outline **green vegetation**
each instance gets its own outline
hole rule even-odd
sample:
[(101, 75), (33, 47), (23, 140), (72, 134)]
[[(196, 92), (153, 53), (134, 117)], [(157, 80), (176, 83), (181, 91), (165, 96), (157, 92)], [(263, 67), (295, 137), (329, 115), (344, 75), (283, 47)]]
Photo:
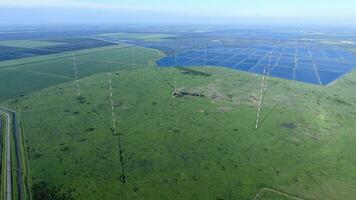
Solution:
[(22, 160), (23, 165), (22, 167), (23, 179), (24, 185), (23, 183), (23, 188), (25, 197), (23, 198), (27, 199), (31, 199), (32, 195), (31, 187), (30, 189), (29, 186), (31, 186), (31, 181), (29, 165), (30, 160), (29, 162), (27, 155), (26, 146), (23, 135), (27, 133), (25, 133), (26, 128), (25, 123), (23, 120), (22, 114), (20, 110), (18, 115), (19, 119), (19, 122), (18, 122), (20, 134), (20, 140), (19, 142), (21, 146), (20, 148), (21, 152), (20, 157)]
[(58, 188), (49, 186), (47, 183), (43, 182), (38, 182), (40, 183), (35, 184), (32, 189), (34, 194), (33, 199), (41, 199), (60, 200), (69, 200), (73, 199), (70, 194), (69, 192), (65, 193), (61, 192)]
[[(18, 194), (19, 189), (19, 185), (17, 184), (18, 176), (17, 171), (13, 169), (17, 169), (17, 163), (15, 149), (15, 141), (13, 135), (11, 137), (11, 168), (13, 168), (12, 174), (12, 195), (13, 199), (19, 199), (19, 192)], [(12, 135), (13, 133), (13, 129), (11, 133)], [(11, 120), (13, 120), (12, 118)]]
[[(7, 106), (21, 110), (22, 118), (26, 125), (24, 137), (29, 162), (33, 197), (47, 196), (56, 199), (197, 199), (253, 199), (263, 188), (270, 187), (303, 199), (352, 200), (356, 195), (355, 147), (356, 143), (355, 129), (356, 101), (355, 96), (356, 72), (349, 74), (329, 87), (311, 85), (273, 78), (270, 79), (269, 89), (265, 92), (260, 128), (255, 130), (255, 125), (261, 76), (240, 72), (224, 68), (208, 67), (206, 76), (201, 68), (157, 68), (153, 61), (160, 57), (160, 52), (144, 48), (136, 48), (137, 67), (132, 66), (131, 48), (124, 48), (79, 55), (78, 67), (82, 97), (77, 98), (70, 56), (33, 63), (7, 66), (0, 73), (20, 72), (29, 74), (12, 82), (8, 75), (2, 75), (11, 91), (0, 84), (1, 96)], [(124, 168), (127, 183), (121, 184), (120, 179), (122, 166), (119, 159), (118, 136), (113, 135), (107, 71), (113, 71), (113, 95), (119, 138), (123, 148)], [(178, 90), (187, 91), (183, 97), (173, 98), (170, 84), (174, 83), (176, 72)], [(282, 200), (285, 196), (265, 191), (261, 196), (263, 200), (277, 199)], [(32, 86), (27, 79), (44, 79)], [(200, 96), (192, 96), (188, 94), (203, 94)], [(21, 86), (16, 86), (16, 82), (22, 82)], [(27, 92), (25, 96), (19, 95)]]
[[(52, 56), (57, 59), (39, 59), (37, 60), (32, 58), (26, 61), (19, 61), (19, 64), (13, 63), (0, 67), (0, 90), (2, 93), (0, 97), (0, 101), (25, 95), (37, 90), (61, 83), (72, 81), (74, 78), (73, 55), (67, 53), (60, 57), (56, 56)], [(85, 77), (97, 73), (131, 67), (130, 63), (132, 63), (131, 47), (118, 46), (117, 48), (109, 49), (100, 49), (95, 52), (91, 51), (87, 52), (86, 51), (78, 53), (77, 64), (79, 72), (79, 78)], [(138, 53), (143, 55), (134, 61), (139, 65), (143, 65), (148, 58), (153, 59), (158, 57), (158, 51), (152, 50), (149, 51), (144, 48), (135, 47), (137, 55)]]
[(23, 48), (33, 48), (46, 47), (50, 46), (59, 45), (60, 43), (44, 41), (32, 40), (9, 40), (5, 41), (0, 41), (0, 46), (7, 46)]

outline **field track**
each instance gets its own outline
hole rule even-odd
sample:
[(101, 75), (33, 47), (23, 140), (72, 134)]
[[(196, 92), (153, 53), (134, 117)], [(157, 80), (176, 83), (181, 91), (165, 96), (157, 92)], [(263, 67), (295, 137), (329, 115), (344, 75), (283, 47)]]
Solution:
[(262, 188), (256, 195), (253, 200), (258, 200), (262, 198), (260, 196), (265, 192), (270, 192), (275, 193), (282, 196), (289, 198), (287, 199), (296, 200), (306, 200), (306, 199), (292, 195), (293, 194), (289, 194), (279, 190), (271, 188)]

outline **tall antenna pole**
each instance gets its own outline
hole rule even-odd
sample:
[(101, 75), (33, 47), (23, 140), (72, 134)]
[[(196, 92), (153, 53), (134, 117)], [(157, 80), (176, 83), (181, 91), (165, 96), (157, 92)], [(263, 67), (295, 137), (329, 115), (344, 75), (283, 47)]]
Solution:
[(205, 39), (204, 42), (204, 73), (206, 73), (206, 61), (207, 47), (207, 43)]
[[(258, 129), (259, 125), (259, 123), (261, 108), (263, 99), (263, 95), (264, 89), (266, 82), (265, 84), (266, 77), (266, 67), (264, 67), (262, 80), (260, 94), (259, 100), (258, 109), (256, 120), (256, 124), (255, 128)], [(269, 70), (271, 63), (271, 54), (269, 57), (269, 61), (268, 68)]]
[(120, 137), (120, 136), (117, 132), (116, 128), (116, 124), (114, 108), (113, 95), (112, 83), (111, 72), (109, 72), (109, 83), (110, 99), (112, 116), (113, 130), (113, 134), (117, 136), (117, 139), (119, 151), (119, 156), (121, 167), (121, 172), (120, 181), (123, 185), (126, 181), (126, 179), (124, 167), (123, 151), (121, 142)]
[(112, 115), (113, 131), (113, 132), (115, 136), (117, 132), (116, 131), (116, 122), (114, 109), (113, 94), (112, 85), (111, 72), (109, 72), (109, 87), (110, 97), (111, 109)]
[(135, 56), (136, 51), (135, 50), (136, 46), (133, 46), (132, 51), (132, 62), (133, 68), (136, 72), (137, 71), (136, 64), (136, 54)]
[(174, 91), (176, 94), (177, 90), (177, 69), (178, 65), (177, 56), (177, 48), (176, 46), (175, 53), (175, 63), (174, 78)]
[(76, 62), (77, 58), (75, 54), (73, 52), (72, 56), (73, 54), (73, 63), (75, 76), (76, 82), (76, 86), (78, 98), (81, 94), (80, 93), (79, 81), (78, 77), (77, 64)]
[(270, 50), (269, 57), (269, 63), (267, 72), (267, 76), (265, 88), (267, 90), (269, 82), (270, 77), (272, 70), (272, 55), (273, 49), (271, 52)]

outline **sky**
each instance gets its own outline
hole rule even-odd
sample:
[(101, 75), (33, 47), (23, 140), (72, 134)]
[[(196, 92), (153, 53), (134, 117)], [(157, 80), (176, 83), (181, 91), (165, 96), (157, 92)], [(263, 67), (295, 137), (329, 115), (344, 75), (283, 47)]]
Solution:
[(0, 24), (47, 24), (51, 23), (56, 24), (70, 23), (74, 24), (79, 23), (93, 24), (100, 23), (104, 24), (121, 23), (193, 23), (197, 24), (208, 23), (217, 24), (221, 23), (262, 22), (280, 22), (291, 23), (295, 22), (306, 23), (310, 22), (321, 23), (356, 23), (356, 0), (242, 0), (136, 0), (0, 0)]

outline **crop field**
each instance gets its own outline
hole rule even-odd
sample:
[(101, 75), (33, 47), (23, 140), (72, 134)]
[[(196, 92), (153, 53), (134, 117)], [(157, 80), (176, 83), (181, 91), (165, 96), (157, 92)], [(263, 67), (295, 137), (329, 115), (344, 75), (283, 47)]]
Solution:
[[(99, 48), (88, 53), (77, 52), (76, 57), (81, 95), (77, 97), (73, 65), (73, 56), (69, 54), (58, 58), (49, 56), (27, 63), (22, 59), (17, 62), (7, 61), (9, 65), (0, 65), (0, 81), (1, 101), (8, 106), (16, 109), (22, 115), (25, 142), (28, 155), (33, 192), (54, 189), (65, 195), (78, 199), (237, 199), (287, 200), (296, 198), (305, 199), (351, 200), (356, 194), (355, 141), (355, 130), (356, 101), (354, 97), (356, 80), (356, 71), (349, 73), (330, 86), (308, 84), (271, 77), (262, 103), (260, 127), (255, 129), (261, 79), (261, 75), (220, 67), (207, 66), (205, 74), (202, 66), (171, 68), (161, 68), (155, 63), (164, 56), (161, 52), (143, 47), (121, 46), (120, 48), (103, 51)], [(112, 72), (113, 101), (118, 135), (113, 134), (108, 74)], [(182, 97), (171, 97), (175, 84), (178, 90), (184, 92)], [(123, 157), (120, 161), (120, 150)]]

